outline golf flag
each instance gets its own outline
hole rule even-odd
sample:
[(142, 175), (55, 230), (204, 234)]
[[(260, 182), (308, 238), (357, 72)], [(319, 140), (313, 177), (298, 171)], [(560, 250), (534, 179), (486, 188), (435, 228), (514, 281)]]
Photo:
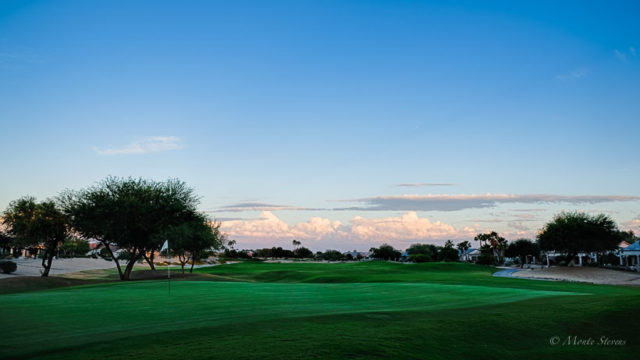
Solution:
[[(168, 240), (165, 240), (160, 250), (160, 252), (167, 250), (167, 254), (166, 258), (170, 260), (169, 247)], [(170, 261), (167, 266), (168, 276), (168, 292), (170, 296), (170, 289), (171, 291), (170, 284), (170, 278), (171, 280), (170, 273)]]

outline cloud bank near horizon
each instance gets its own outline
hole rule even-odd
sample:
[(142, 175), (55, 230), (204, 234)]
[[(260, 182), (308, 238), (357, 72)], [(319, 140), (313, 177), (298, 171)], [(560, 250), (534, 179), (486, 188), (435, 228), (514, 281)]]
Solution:
[(237, 240), (240, 246), (258, 247), (285, 246), (290, 244), (291, 240), (296, 239), (304, 241), (304, 245), (316, 249), (330, 248), (350, 249), (356, 246), (365, 247), (378, 245), (386, 242), (403, 248), (412, 243), (421, 242), (443, 243), (448, 239), (466, 239), (471, 238), (480, 231), (479, 226), (456, 228), (449, 224), (420, 217), (416, 212), (410, 211), (400, 216), (369, 219), (359, 216), (355, 216), (347, 223), (335, 221), (320, 217), (313, 217), (306, 221), (291, 226), (269, 211), (263, 211), (257, 219), (222, 221), (222, 230), (232, 238)]
[[(353, 206), (328, 208), (313, 208), (291, 205), (273, 204), (258, 202), (242, 202), (224, 206), (215, 211), (220, 212), (273, 211), (295, 210), (300, 211), (457, 211), (471, 209), (491, 208), (503, 204), (557, 204), (561, 203), (572, 204), (590, 204), (612, 202), (640, 201), (640, 197), (636, 196), (608, 195), (566, 195), (544, 194), (415, 194), (380, 196), (345, 200), (334, 200), (335, 202), (359, 204)], [(540, 212), (545, 209), (535, 209)], [(514, 211), (528, 211), (528, 209)]]
[(518, 203), (530, 204), (539, 203), (553, 203), (588, 204), (608, 202), (633, 201), (639, 201), (640, 197), (636, 196), (602, 195), (583, 195), (573, 196), (546, 194), (527, 194), (523, 195), (513, 194), (489, 194), (416, 194), (383, 196), (346, 200), (340, 200), (340, 202), (349, 202), (362, 204), (357, 206), (338, 208), (334, 210), (381, 211), (455, 211), (469, 209), (487, 208), (494, 207), (499, 204)]

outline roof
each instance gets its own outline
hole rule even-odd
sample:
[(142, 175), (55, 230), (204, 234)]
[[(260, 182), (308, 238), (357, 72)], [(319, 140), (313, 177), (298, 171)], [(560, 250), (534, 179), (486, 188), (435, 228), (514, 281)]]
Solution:
[(637, 241), (632, 244), (631, 244), (625, 248), (621, 249), (624, 251), (629, 251), (636, 250), (636, 251), (640, 250), (640, 241)]

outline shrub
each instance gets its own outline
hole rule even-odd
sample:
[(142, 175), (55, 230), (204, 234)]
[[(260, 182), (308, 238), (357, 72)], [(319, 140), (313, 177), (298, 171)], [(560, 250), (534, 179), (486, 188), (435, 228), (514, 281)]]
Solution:
[(602, 264), (615, 265), (619, 265), (619, 262), (620, 260), (618, 256), (612, 253), (609, 253), (601, 257), (600, 258), (600, 262), (601, 260)]
[(488, 253), (484, 252), (478, 257), (478, 259), (476, 263), (482, 265), (492, 265), (494, 264), (494, 260), (492, 255)]
[(0, 261), (0, 271), (1, 269), (3, 273), (8, 274), (15, 272), (17, 269), (17, 265), (15, 262), (11, 261)]
[(420, 263), (432, 261), (432, 257), (426, 254), (415, 254), (409, 256), (409, 260), (416, 263)]
[(67, 238), (59, 248), (58, 256), (63, 258), (80, 257), (85, 257), (87, 253), (91, 250), (88, 241), (80, 239)]

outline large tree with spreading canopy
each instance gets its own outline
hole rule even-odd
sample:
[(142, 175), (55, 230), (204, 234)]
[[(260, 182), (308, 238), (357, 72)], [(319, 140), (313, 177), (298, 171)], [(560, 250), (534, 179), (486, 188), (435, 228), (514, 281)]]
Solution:
[(546, 224), (537, 237), (538, 243), (542, 251), (555, 251), (565, 253), (572, 257), (581, 252), (597, 252), (616, 249), (622, 238), (615, 222), (609, 217), (603, 214), (591, 215), (580, 212), (563, 212), (558, 215), (550, 222)]
[[(60, 200), (74, 230), (85, 238), (91, 238), (99, 240), (115, 261), (121, 280), (128, 280), (135, 263), (144, 257), (158, 250), (165, 240), (159, 235), (192, 219), (199, 201), (192, 190), (184, 182), (174, 179), (161, 182), (143, 179), (109, 177), (95, 185), (78, 191), (66, 191), (60, 196)], [(115, 246), (128, 252), (126, 267), (122, 268), (117, 257), (113, 255), (111, 246)]]

